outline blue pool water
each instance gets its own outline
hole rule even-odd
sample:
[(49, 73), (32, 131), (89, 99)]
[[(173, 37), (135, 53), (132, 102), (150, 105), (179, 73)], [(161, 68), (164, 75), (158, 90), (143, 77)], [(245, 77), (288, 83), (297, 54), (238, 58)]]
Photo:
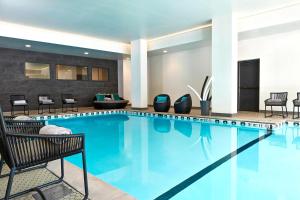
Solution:
[[(76, 118), (60, 120), (50, 120), (48, 124), (54, 124), (72, 129), (73, 133), (85, 133), (86, 137), (87, 164), (89, 172), (95, 176), (130, 194), (135, 197), (142, 200), (153, 199), (159, 196), (187, 178), (218, 160), (231, 152), (266, 133), (266, 129), (261, 129), (221, 125), (210, 123), (205, 123), (159, 118), (122, 115), (104, 115), (94, 117)], [(184, 199), (191, 197), (189, 194), (199, 195), (198, 190), (198, 183), (205, 192), (209, 185), (198, 181), (173, 198)], [(223, 185), (213, 180), (209, 180), (213, 189), (219, 184), (222, 189), (228, 187), (228, 182), (225, 178), (230, 178), (230, 174), (225, 170)], [(259, 167), (253, 162), (248, 162), (248, 157), (244, 158), (239, 158), (241, 165), (251, 169)], [(66, 159), (81, 168), (81, 156), (74, 156)], [(187, 192), (191, 187), (193, 191)], [(249, 152), (256, 151), (255, 147), (251, 147), (255, 149)], [(253, 152), (253, 156), (257, 155)]]
[(192, 200), (196, 199), (215, 200), (215, 199), (230, 200), (299, 200), (300, 176), (300, 131), (299, 127), (283, 127), (282, 129), (274, 131), (272, 135), (234, 157), (199, 180), (175, 196), (173, 200)]

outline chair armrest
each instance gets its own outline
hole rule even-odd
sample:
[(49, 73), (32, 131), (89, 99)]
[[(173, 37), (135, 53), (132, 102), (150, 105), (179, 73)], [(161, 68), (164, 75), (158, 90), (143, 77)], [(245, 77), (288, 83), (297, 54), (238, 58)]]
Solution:
[(55, 160), (76, 154), (81, 153), (84, 149), (84, 134), (62, 135), (31, 135), (19, 133), (15, 133), (13, 134), (8, 134), (6, 135), (11, 152), (14, 162), (17, 167), (28, 167)]
[(269, 98), (264, 101), (265, 103), (269, 100), (271, 100), (271, 98)]

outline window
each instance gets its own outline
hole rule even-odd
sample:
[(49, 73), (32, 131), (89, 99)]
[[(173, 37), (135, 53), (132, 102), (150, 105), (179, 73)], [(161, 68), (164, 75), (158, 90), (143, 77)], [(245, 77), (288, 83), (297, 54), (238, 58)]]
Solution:
[(108, 74), (108, 69), (99, 67), (93, 67), (92, 70), (92, 80), (95, 81), (108, 81), (109, 73)]
[(59, 80), (88, 80), (88, 68), (86, 67), (72, 66), (60, 65), (56, 65), (56, 78)]
[(25, 65), (25, 77), (31, 79), (50, 79), (50, 66), (49, 64), (33, 63), (26, 62)]

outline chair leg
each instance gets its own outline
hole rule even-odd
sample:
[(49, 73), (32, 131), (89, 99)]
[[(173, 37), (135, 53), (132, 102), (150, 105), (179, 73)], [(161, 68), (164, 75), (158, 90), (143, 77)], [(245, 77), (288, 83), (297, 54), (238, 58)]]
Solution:
[(11, 116), (14, 116), (14, 106), (12, 106), (11, 109)]
[(61, 158), (61, 176), (59, 178), (60, 181), (62, 181), (64, 177), (64, 160), (65, 159)]
[(265, 110), (264, 115), (265, 113), (265, 119), (267, 116), (266, 115), (266, 111), (267, 107), (265, 104)]
[(27, 110), (27, 115), (29, 115), (29, 106), (26, 106)]
[(4, 163), (4, 162), (1, 158), (0, 161), (0, 177), (2, 172), (2, 171)]
[(299, 114), (299, 106), (296, 108), (298, 108), (297, 117), (299, 118), (300, 117)]
[(284, 118), (285, 117), (283, 109), (283, 106), (281, 106), (282, 112), (282, 117)]
[(64, 104), (62, 104), (62, 112), (68, 112), (66, 111), (68, 110), (64, 111)]
[(273, 106), (271, 106), (271, 116), (273, 116)]
[[(39, 105), (38, 108), (38, 114), (43, 114), (43, 109), (43, 105)], [(40, 112), (40, 108), (42, 111), (42, 112)]]
[(15, 173), (15, 168), (12, 168), (10, 172), (8, 181), (7, 186), (6, 192), (5, 194), (5, 198), (3, 199), (8, 200), (9, 198), (12, 187), (13, 180)]
[(288, 115), (287, 106), (285, 106), (286, 117), (288, 117)]
[(86, 159), (86, 155), (84, 150), (83, 149), (82, 156), (83, 169), (84, 181), (84, 187), (85, 193), (84, 200), (88, 199), (89, 192), (88, 189), (88, 181), (87, 174)]
[(292, 118), (295, 119), (294, 114), (295, 110), (295, 106), (293, 106), (293, 111)]

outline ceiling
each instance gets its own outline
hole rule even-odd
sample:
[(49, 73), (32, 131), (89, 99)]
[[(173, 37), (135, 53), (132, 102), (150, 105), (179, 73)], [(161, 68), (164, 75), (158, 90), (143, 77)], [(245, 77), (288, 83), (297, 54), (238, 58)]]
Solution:
[[(135, 39), (144, 38), (149, 39), (195, 27), (196, 26), (205, 24), (212, 19), (212, 0), (186, 0), (182, 1), (168, 0), (70, 0), (0, 0), (0, 20), (20, 24), (42, 28), (90, 36), (122, 42), (129, 42)], [(298, 0), (234, 0), (236, 10), (239, 16), (243, 16), (255, 13), (293, 3), (300, 1)], [(215, 0), (217, 3), (229, 0)]]
[[(69, 46), (40, 42), (24, 40), (12, 38), (2, 37), (0, 37), (0, 47), (3, 48), (7, 48), (18, 49), (28, 51), (44, 52), (49, 53), (68, 55), (84, 57), (95, 58), (99, 58), (112, 60), (123, 59), (128, 57), (128, 55), (123, 55), (116, 53), (97, 50), (82, 48)], [(29, 49), (24, 46), (28, 44), (32, 45)], [(89, 52), (86, 55), (85, 52)]]

